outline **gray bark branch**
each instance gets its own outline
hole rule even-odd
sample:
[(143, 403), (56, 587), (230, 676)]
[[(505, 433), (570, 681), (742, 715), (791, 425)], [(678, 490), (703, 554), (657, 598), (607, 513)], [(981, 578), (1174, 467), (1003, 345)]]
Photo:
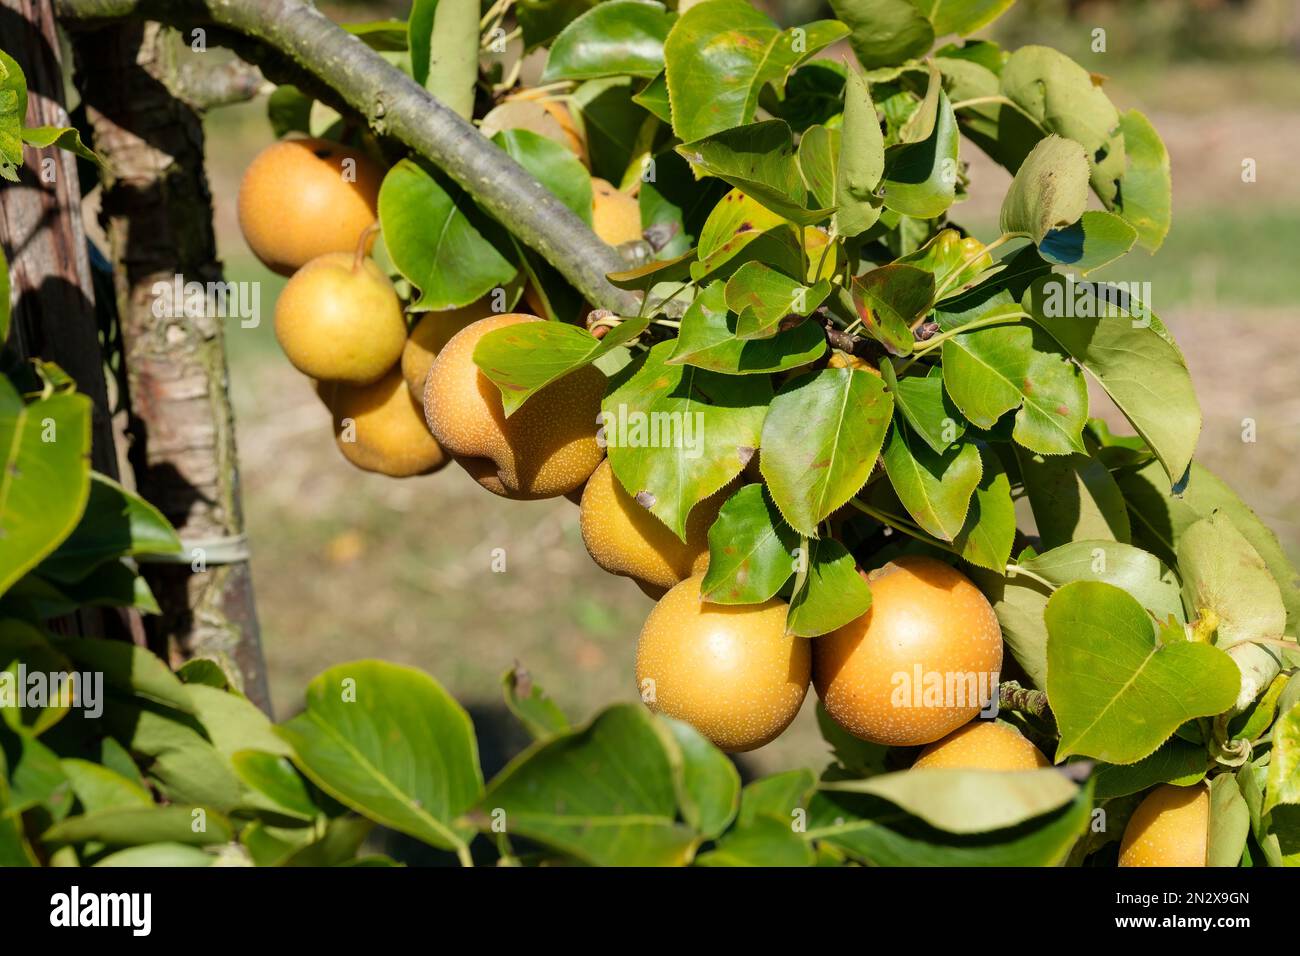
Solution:
[[(212, 223), (211, 197), (204, 169), (204, 136), (200, 115), (179, 97), (180, 87), (195, 78), (189, 59), (180, 57), (176, 35), (153, 22), (127, 21), (75, 35), (76, 79), (82, 92), (96, 150), (103, 159), (101, 223), (109, 239), (123, 346), (127, 397), (129, 454), (137, 490), (163, 512), (186, 542), (235, 538), (244, 532), (232, 407), (229, 400), (223, 324), (210, 299), (203, 315), (188, 314), (180, 301), (156, 315), (156, 283), (223, 281)], [(270, 701), (248, 561), (211, 562), (196, 572), (187, 563), (144, 567), (163, 614), (148, 623), (154, 642), (174, 667), (196, 656), (221, 661), (253, 702), (269, 713)]]
[(155, 20), (189, 29), (210, 25), (253, 38), (333, 90), (377, 132), (394, 137), (442, 170), (521, 240), (551, 264), (594, 305), (619, 314), (636, 314), (639, 298), (610, 284), (605, 275), (626, 269), (621, 257), (536, 179), (471, 125), (360, 41), (302, 0), (56, 0), (57, 12), (67, 24), (128, 17)]

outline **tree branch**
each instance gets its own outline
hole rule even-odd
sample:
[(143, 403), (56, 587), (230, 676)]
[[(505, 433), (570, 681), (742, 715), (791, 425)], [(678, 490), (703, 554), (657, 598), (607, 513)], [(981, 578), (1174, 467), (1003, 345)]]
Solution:
[(183, 28), (209, 25), (229, 29), (258, 40), (334, 90), (379, 133), (392, 136), (440, 168), (526, 244), (559, 270), (593, 305), (621, 314), (636, 314), (639, 299), (607, 282), (606, 274), (626, 268), (618, 253), (599, 239), (584, 222), (530, 174), (471, 125), (364, 44), (302, 0), (55, 0), (56, 10), (66, 25), (127, 17), (152, 19)]

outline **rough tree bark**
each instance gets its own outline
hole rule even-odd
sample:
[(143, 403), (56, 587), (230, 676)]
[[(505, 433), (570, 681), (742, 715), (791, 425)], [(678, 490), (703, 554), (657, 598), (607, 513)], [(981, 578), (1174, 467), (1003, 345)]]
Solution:
[[(20, 356), (56, 362), (93, 402), (92, 439), (92, 467), (115, 479), (120, 474), (113, 439), (112, 419), (95, 310), (94, 291), (81, 212), (81, 192), (74, 155), (52, 146), (41, 150), (26, 147), (19, 183), (4, 182), (0, 192), (0, 239), (9, 262), (13, 303), (11, 343)], [(0, 5), (0, 44), (23, 68), (29, 91), (26, 126), (70, 126), (64, 103), (61, 58), (52, 7), (48, 0), (1, 0)], [(144, 642), (145, 635), (139, 614), (132, 610), (85, 610), (50, 623), (55, 630)]]
[[(185, 564), (146, 566), (145, 573), (163, 612), (148, 622), (155, 646), (165, 647), (173, 667), (197, 655), (217, 659), (241, 679), (244, 693), (269, 714), (270, 703), (246, 549), (222, 323), (209, 297), (201, 314), (193, 314), (155, 293), (155, 283), (223, 281), (213, 229), (211, 199), (204, 167), (204, 138), (200, 115), (187, 103), (196, 89), (194, 64), (179, 60), (175, 34), (153, 22), (128, 21), (74, 35), (78, 84), (93, 131), (93, 146), (103, 159), (101, 222), (109, 239), (124, 352), (129, 414), (129, 455), (138, 491), (167, 515), (186, 543)], [(222, 69), (221, 78), (255, 91), (261, 78)]]

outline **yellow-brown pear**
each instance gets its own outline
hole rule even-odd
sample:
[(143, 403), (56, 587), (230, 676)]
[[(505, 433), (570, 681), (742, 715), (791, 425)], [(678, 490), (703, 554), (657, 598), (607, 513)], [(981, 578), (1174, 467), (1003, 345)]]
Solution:
[(246, 241), (258, 259), (275, 272), (287, 276), (324, 253), (354, 251), (364, 231), (376, 222), (378, 195), (385, 171), (362, 153), (331, 141), (320, 139), (291, 139), (271, 144), (255, 157), (242, 178), (237, 201), (239, 225)]
[(412, 329), (403, 350), (401, 358), (401, 370), (411, 395), (422, 404), (426, 377), (435, 357), (455, 334), (474, 322), (493, 314), (487, 299), (482, 299), (467, 306), (457, 309), (424, 313)]
[(1122, 867), (1206, 867), (1211, 800), (1208, 787), (1203, 784), (1186, 787), (1163, 784), (1154, 789), (1135, 809), (1127, 824), (1121, 842), (1118, 863)]
[(604, 179), (592, 178), (593, 198), (592, 221), (593, 231), (606, 243), (614, 246), (643, 239), (643, 231), (640, 207), (637, 199), (618, 189)]
[(583, 486), (604, 456), (596, 437), (597, 419), (606, 385), (605, 375), (588, 365), (536, 392), (507, 419), (497, 386), (480, 371), (473, 359), (475, 348), (486, 333), (529, 322), (543, 321), (535, 316), (513, 313), (481, 319), (454, 335), (433, 361), (425, 384), (424, 412), (433, 437), (486, 489), (508, 498), (531, 499), (561, 496)]
[(281, 292), (275, 308), (275, 335), (291, 364), (313, 379), (362, 385), (376, 382), (398, 363), (406, 342), (406, 326), (401, 303), (390, 280), (373, 260), (347, 253), (328, 253), (307, 263), (292, 277)]
[(1004, 771), (1032, 770), (1052, 766), (1045, 756), (1017, 730), (992, 720), (975, 719), (925, 748), (914, 763), (913, 768), (944, 769), (970, 769)]
[(746, 752), (762, 746), (779, 736), (797, 715), (806, 694), (810, 670), (810, 641), (786, 634), (787, 603), (776, 598), (759, 605), (724, 606), (701, 602), (702, 575), (695, 575), (676, 585), (658, 602), (644, 624), (637, 647), (636, 676), (641, 698), (651, 710), (685, 721), (725, 752)]
[(720, 492), (697, 504), (688, 517), (684, 542), (623, 488), (607, 459), (600, 464), (587, 482), (581, 501), (580, 524), (584, 542), (595, 563), (610, 573), (633, 578), (652, 588), (670, 588), (693, 574), (705, 572), (709, 563), (708, 532), (727, 496), (726, 492)]
[(906, 555), (867, 575), (872, 591), (872, 605), (865, 614), (836, 631), (814, 640), (813, 682), (829, 715), (849, 732), (868, 741), (893, 746), (927, 744), (936, 741), (977, 716), (984, 696), (994, 693), (1004, 653), (1000, 629), (991, 605), (969, 579), (947, 564), (930, 558)]
[(360, 469), (399, 478), (434, 472), (446, 466), (451, 460), (429, 433), (420, 408), (412, 397), (398, 368), (394, 367), (377, 382), (361, 386), (330, 382), (319, 383), (318, 391), (333, 417), (336, 442), (344, 457)]

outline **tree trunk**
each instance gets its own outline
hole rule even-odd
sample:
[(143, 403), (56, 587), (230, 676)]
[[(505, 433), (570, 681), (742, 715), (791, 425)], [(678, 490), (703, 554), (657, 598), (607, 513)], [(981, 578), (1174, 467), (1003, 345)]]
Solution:
[(222, 322), (215, 298), (205, 294), (203, 308), (191, 309), (158, 292), (176, 282), (217, 283), (223, 281), (213, 233), (211, 198), (204, 168), (204, 138), (200, 115), (183, 100), (176, 36), (154, 22), (125, 22), (74, 34), (78, 86), (86, 105), (96, 150), (104, 160), (101, 222), (110, 241), (124, 351), (129, 410), (129, 455), (139, 492), (163, 511), (186, 542), (185, 564), (147, 566), (146, 575), (164, 613), (151, 622), (175, 666), (198, 655), (216, 659), (242, 681), (242, 691), (267, 713), (271, 712), (245, 540)]
[[(119, 472), (113, 437), (111, 413), (96, 315), (91, 271), (81, 213), (81, 192), (74, 155), (53, 146), (38, 150), (26, 146), (19, 182), (0, 186), (0, 239), (9, 262), (13, 307), (10, 343), (23, 358), (38, 358), (58, 364), (93, 402), (92, 466), (102, 473), (117, 479)], [(29, 89), (25, 126), (70, 126), (64, 103), (61, 57), (52, 8), (48, 0), (0, 0), (0, 44), (23, 69)], [(55, 630), (145, 642), (139, 614), (130, 609), (86, 610), (50, 623)]]

